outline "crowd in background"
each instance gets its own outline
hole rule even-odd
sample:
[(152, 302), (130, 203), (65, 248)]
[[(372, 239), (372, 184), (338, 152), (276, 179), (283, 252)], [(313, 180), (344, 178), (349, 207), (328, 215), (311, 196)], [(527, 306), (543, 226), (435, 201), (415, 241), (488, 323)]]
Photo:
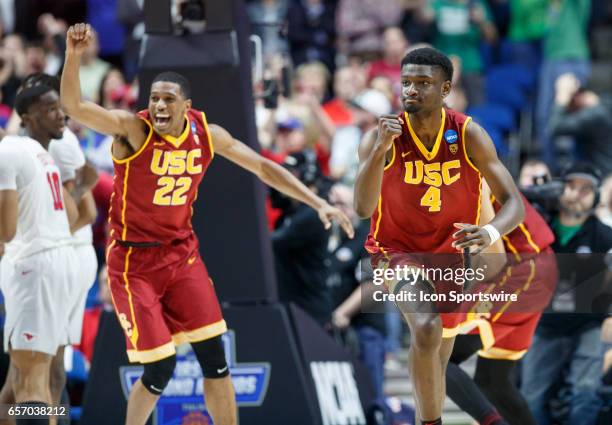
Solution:
[[(375, 125), (379, 115), (399, 112), (400, 63), (407, 50), (430, 44), (451, 56), (455, 69), (452, 93), (446, 98), (446, 106), (473, 116), (490, 134), (500, 155), (517, 179), (522, 165), (521, 185), (531, 185), (534, 176), (554, 175), (578, 158), (594, 163), (606, 177), (612, 172), (612, 72), (612, 5), (603, 0), (253, 0), (246, 2), (252, 33), (262, 38), (264, 66), (263, 80), (253, 80), (258, 138), (264, 155), (285, 165), (307, 185), (329, 199), (354, 220), (356, 239), (348, 240), (337, 229), (323, 230), (314, 211), (272, 192), (267, 205), (272, 241), (276, 256), (280, 298), (298, 303), (327, 329), (348, 344), (354, 346), (372, 372), (377, 389), (382, 396), (383, 366), (398, 367), (395, 355), (403, 342), (399, 315), (360, 314), (358, 290), (366, 281), (363, 244), (370, 223), (358, 219), (352, 208), (353, 186), (358, 167), (357, 149), (363, 133)], [(90, 22), (96, 31), (96, 40), (83, 56), (80, 78), (83, 96), (107, 108), (135, 111), (138, 96), (137, 53), (144, 33), (142, 0), (87, 0), (25, 1), (0, 0), (0, 126), (13, 133), (11, 115), (15, 94), (24, 77), (37, 71), (56, 75), (62, 70), (66, 26), (79, 21)], [(109, 152), (112, 138), (68, 121), (77, 136), (88, 160), (100, 170), (100, 180), (94, 192), (99, 211), (95, 229), (95, 243), (103, 265), (108, 206), (112, 185), (113, 166)], [(81, 350), (90, 361), (99, 311), (110, 303), (104, 283), (92, 293)], [(612, 177), (603, 183), (597, 214), (607, 224), (612, 224)], [(264, 79), (288, 84), (275, 99), (264, 98)], [(291, 69), (289, 81), (282, 76), (286, 69)], [(612, 341), (608, 325), (606, 338)]]

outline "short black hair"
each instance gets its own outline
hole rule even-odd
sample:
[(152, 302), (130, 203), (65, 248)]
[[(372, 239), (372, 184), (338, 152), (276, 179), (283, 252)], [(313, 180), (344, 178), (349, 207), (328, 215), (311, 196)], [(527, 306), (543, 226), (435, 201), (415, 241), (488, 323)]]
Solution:
[(15, 108), (20, 118), (22, 115), (27, 113), (31, 106), (35, 104), (39, 101), (41, 97), (50, 92), (54, 91), (53, 88), (43, 84), (39, 84), (25, 88), (18, 93), (15, 99)]
[(51, 75), (44, 73), (32, 73), (25, 77), (21, 85), (21, 89), (23, 89), (37, 85), (45, 85), (52, 88), (59, 94), (60, 90), (60, 79), (56, 76)]
[(425, 65), (439, 67), (442, 71), (446, 80), (452, 81), (453, 73), (453, 65), (449, 58), (442, 52), (434, 48), (428, 47), (424, 47), (413, 50), (407, 53), (401, 62), (402, 69), (406, 64)]
[(178, 84), (185, 98), (189, 99), (191, 95), (191, 89), (189, 81), (183, 76), (175, 72), (170, 71), (166, 71), (159, 74), (155, 77), (151, 84), (161, 81), (165, 82), (169, 82)]

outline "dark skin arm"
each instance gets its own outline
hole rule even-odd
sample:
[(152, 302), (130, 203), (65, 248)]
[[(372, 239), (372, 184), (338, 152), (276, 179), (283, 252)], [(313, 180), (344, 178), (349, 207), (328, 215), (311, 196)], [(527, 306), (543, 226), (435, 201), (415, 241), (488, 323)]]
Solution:
[[(467, 153), (472, 162), (486, 180), (492, 193), (502, 206), (493, 219), (489, 224), (495, 227), (502, 236), (509, 233), (524, 220), (524, 206), (517, 188), (510, 174), (498, 157), (493, 143), (490, 137), (484, 129), (474, 122), (469, 122), (465, 131), (466, 138), (465, 142)], [(479, 226), (463, 223), (455, 223), (456, 228), (462, 229), (452, 235), (456, 240), (452, 245), (460, 250), (470, 247), (476, 247), (474, 253), (478, 253), (490, 245), (491, 241), (488, 232)]]
[(391, 115), (386, 115), (379, 118), (378, 128), (367, 132), (361, 142), (358, 153), (360, 165), (355, 184), (354, 208), (360, 218), (370, 218), (376, 209), (382, 185), (382, 179), (386, 160), (390, 159), (391, 151), (391, 147), (395, 139), (400, 136), (402, 132), (401, 121), (397, 116)]

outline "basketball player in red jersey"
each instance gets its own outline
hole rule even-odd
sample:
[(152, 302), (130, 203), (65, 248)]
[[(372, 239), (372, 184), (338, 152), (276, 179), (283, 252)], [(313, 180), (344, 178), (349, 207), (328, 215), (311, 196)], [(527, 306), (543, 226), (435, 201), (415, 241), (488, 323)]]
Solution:
[(347, 217), (310, 191), (283, 167), (261, 157), (217, 125), (208, 125), (204, 113), (191, 108), (189, 83), (180, 75), (168, 72), (158, 75), (152, 83), (148, 110), (135, 114), (123, 111), (108, 111), (93, 103), (80, 99), (79, 66), (82, 53), (91, 41), (92, 31), (88, 24), (78, 24), (68, 29), (66, 55), (61, 85), (61, 100), (67, 114), (96, 131), (114, 136), (112, 150), (115, 172), (110, 214), (111, 232), (107, 256), (109, 284), (116, 313), (125, 332), (129, 361), (144, 363), (144, 373), (131, 391), (128, 402), (126, 425), (141, 425), (145, 423), (172, 375), (176, 363), (175, 344), (190, 343), (203, 370), (206, 406), (216, 425), (236, 424), (235, 397), (221, 340), (226, 328), (212, 282), (200, 257), (197, 240), (191, 227), (192, 206), (197, 194), (197, 188), (215, 152), (254, 173), (270, 186), (315, 208), (327, 228), (332, 220), (337, 220), (352, 238), (353, 230)]
[[(518, 227), (503, 237), (503, 243), (509, 258), (503, 271), (492, 279), (475, 287), (473, 292), (486, 292), (492, 294), (503, 292), (517, 294), (518, 301), (512, 302), (476, 302), (464, 313), (460, 324), (455, 329), (448, 331), (453, 335), (458, 335), (447, 371), (448, 394), (458, 406), (480, 423), (490, 425), (537, 425), (526, 401), (516, 386), (513, 377), (517, 362), (523, 357), (529, 348), (539, 320), (554, 292), (558, 276), (556, 259), (551, 246), (554, 241), (554, 234), (545, 221), (524, 197), (525, 219)], [(457, 366), (477, 352), (478, 358), (474, 380)], [(493, 207), (496, 212), (502, 206), (494, 200)]]
[[(365, 135), (359, 149), (360, 167), (355, 186), (355, 209), (361, 217), (371, 217), (371, 230), (365, 248), (374, 255), (374, 268), (386, 262), (392, 266), (408, 253), (456, 253), (466, 248), (478, 253), (515, 228), (523, 219), (524, 209), (519, 193), (510, 175), (499, 159), (489, 135), (468, 117), (444, 107), (444, 98), (450, 93), (453, 68), (449, 58), (432, 47), (412, 50), (403, 58), (401, 76), (402, 86), (401, 101), (405, 112), (398, 116), (387, 115), (380, 118), (378, 127)], [(413, 378), (418, 416), (423, 424), (440, 424), (445, 392), (445, 370), (455, 338), (443, 334), (443, 328), (451, 329), (456, 326), (457, 314), (438, 314), (432, 302), (397, 303), (411, 331), (410, 371)], [(480, 228), (481, 177), (486, 178), (492, 192), (503, 206), (489, 224)], [(389, 291), (429, 291), (431, 286), (424, 282), (395, 281), (389, 283)]]

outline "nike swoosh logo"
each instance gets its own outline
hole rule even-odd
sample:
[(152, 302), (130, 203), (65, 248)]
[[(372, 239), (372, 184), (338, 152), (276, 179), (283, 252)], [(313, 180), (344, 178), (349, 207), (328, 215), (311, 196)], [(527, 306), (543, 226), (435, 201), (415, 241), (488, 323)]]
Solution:
[(221, 374), (221, 373), (225, 372), (228, 368), (228, 366), (225, 366), (225, 367), (221, 369), (217, 369), (217, 373)]
[(407, 152), (402, 152), (402, 157), (405, 157), (411, 154), (412, 152), (413, 151), (409, 151)]
[(165, 142), (154, 142), (153, 145), (156, 146), (161, 146), (165, 145)]
[(188, 258), (188, 263), (189, 265), (193, 264), (196, 260), (196, 256), (191, 257), (189, 260)]
[(25, 276), (31, 273), (34, 270), (29, 270), (27, 271), (22, 271), (21, 274), (23, 276)]
[(156, 391), (161, 393), (162, 392), (164, 391), (152, 385), (150, 385), (151, 388)]

